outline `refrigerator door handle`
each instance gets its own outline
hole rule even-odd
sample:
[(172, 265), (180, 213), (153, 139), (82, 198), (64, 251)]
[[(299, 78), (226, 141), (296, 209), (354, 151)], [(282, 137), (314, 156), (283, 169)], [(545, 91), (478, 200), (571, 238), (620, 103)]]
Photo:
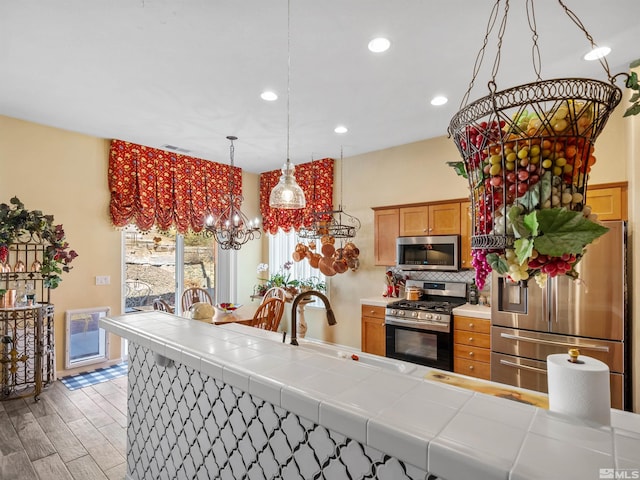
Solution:
[(520, 335), (516, 335), (505, 333), (500, 333), (501, 337), (507, 339), (553, 346), (562, 347), (576, 348), (581, 349), (586, 349), (604, 352), (608, 352), (610, 351), (609, 347), (605, 346), (589, 344), (576, 344), (567, 342), (563, 342), (547, 340), (532, 338)]
[(520, 364), (513, 362), (507, 360), (501, 359), (499, 364), (514, 368), (519, 369), (531, 371), (538, 373), (547, 374), (547, 371), (543, 369), (526, 365)]

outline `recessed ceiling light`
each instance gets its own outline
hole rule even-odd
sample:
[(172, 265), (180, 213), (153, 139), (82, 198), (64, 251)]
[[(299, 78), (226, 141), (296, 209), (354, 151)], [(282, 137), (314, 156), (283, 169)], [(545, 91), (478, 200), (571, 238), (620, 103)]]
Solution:
[(386, 38), (379, 37), (374, 39), (370, 41), (368, 45), (368, 49), (372, 52), (376, 53), (380, 53), (385, 51), (389, 49), (390, 45), (390, 41)]
[(263, 100), (268, 101), (275, 101), (278, 97), (278, 96), (275, 92), (269, 91), (265, 91), (260, 95)]
[(586, 60), (591, 61), (599, 59), (604, 57), (610, 53), (611, 52), (611, 48), (604, 46), (606, 47), (599, 47), (595, 48), (586, 54), (582, 57)]
[(435, 96), (431, 101), (430, 103), (435, 106), (440, 106), (445, 104), (448, 102), (448, 98), (444, 96)]
[(348, 130), (345, 126), (339, 125), (334, 130), (335, 133), (342, 134), (348, 132)]

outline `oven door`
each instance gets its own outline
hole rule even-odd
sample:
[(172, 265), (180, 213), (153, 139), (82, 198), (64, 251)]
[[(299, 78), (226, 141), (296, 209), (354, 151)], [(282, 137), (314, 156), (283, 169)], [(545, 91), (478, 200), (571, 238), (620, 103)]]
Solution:
[(386, 317), (385, 321), (386, 339), (386, 357), (414, 363), (448, 371), (452, 371), (453, 359), (453, 343), (449, 325), (430, 324), (426, 322), (416, 322)]

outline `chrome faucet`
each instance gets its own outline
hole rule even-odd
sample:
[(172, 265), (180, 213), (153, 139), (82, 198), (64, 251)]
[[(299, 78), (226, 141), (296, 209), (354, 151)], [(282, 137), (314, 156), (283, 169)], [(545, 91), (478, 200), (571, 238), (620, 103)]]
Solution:
[(291, 344), (298, 346), (297, 335), (297, 305), (305, 298), (312, 296), (316, 296), (322, 300), (325, 306), (328, 325), (332, 326), (337, 323), (328, 299), (325, 295), (317, 291), (311, 290), (302, 293), (296, 296), (292, 303), (291, 326)]

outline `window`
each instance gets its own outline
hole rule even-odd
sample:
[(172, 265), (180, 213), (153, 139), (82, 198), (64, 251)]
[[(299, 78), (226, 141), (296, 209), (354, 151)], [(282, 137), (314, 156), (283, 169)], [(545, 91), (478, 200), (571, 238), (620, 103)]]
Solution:
[[(317, 269), (312, 268), (307, 259), (297, 262), (292, 261), (292, 255), (295, 250), (295, 246), (299, 241), (295, 231), (285, 232), (280, 229), (276, 235), (269, 234), (269, 275), (273, 275), (284, 270), (284, 266), (288, 261), (292, 264), (289, 270), (291, 280), (297, 280), (312, 279), (326, 284), (327, 278)], [(323, 306), (322, 302), (316, 298), (312, 306)]]

